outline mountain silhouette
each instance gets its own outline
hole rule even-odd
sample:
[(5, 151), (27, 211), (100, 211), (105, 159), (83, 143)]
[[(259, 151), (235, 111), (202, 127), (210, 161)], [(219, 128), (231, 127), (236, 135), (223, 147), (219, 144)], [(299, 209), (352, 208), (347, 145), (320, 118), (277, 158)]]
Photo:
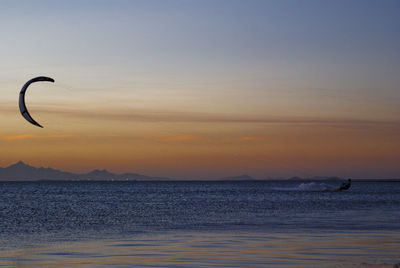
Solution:
[(244, 175), (228, 177), (221, 178), (220, 180), (229, 181), (240, 181), (255, 180), (254, 178), (248, 175), (245, 175), (244, 173)]
[(56, 169), (50, 168), (44, 168), (42, 167), (38, 168), (28, 165), (21, 161), (4, 168), (0, 167), (0, 181), (27, 181), (50, 180), (56, 181), (69, 180), (82, 180), (105, 181), (133, 181), (138, 180), (142, 181), (161, 180), (170, 180), (169, 178), (159, 177), (153, 177), (140, 174), (132, 173), (115, 174), (104, 169), (100, 170), (96, 169), (90, 172), (82, 174), (61, 171)]

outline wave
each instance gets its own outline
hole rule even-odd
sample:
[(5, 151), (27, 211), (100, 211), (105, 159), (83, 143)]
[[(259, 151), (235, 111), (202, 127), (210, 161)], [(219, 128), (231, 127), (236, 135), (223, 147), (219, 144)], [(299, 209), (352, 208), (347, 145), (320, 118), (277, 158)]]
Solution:
[(338, 187), (337, 186), (333, 186), (325, 183), (309, 182), (311, 183), (302, 183), (296, 187), (276, 187), (272, 188), (275, 190), (282, 191), (318, 191), (316, 192), (325, 191), (334, 191), (338, 189)]

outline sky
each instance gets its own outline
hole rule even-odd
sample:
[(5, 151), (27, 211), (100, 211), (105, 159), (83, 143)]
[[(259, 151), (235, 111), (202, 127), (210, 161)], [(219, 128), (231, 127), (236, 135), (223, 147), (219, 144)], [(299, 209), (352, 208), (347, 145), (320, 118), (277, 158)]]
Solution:
[[(4, 167), (21, 160), (33, 166), (51, 167), (74, 172), (86, 172), (96, 168), (119, 172), (135, 172), (153, 176), (166, 176), (183, 179), (215, 178), (247, 174), (259, 179), (298, 176), (333, 176), (363, 178), (400, 178), (400, 1), (289, 1), (224, 0), (218, 1), (152, 1), (91, 0), (51, 1), (1, 1), (0, 18), (0, 166)], [(41, 75), (55, 78), (55, 83), (35, 83), (30, 86), (26, 95), (27, 105), (32, 117), (45, 128), (38, 128), (25, 121), (18, 111), (19, 90), (27, 80)]]

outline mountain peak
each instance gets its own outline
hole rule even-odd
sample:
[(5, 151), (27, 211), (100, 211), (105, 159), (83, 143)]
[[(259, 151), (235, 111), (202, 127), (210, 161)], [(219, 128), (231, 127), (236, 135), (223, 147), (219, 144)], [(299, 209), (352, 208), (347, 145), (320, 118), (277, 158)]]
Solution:
[(100, 169), (95, 169), (88, 173), (89, 174), (99, 174), (108, 175), (112, 174), (112, 173), (105, 169), (99, 170)]
[(32, 167), (26, 164), (21, 160), (19, 161), (16, 163), (9, 166), (9, 168), (13, 167), (17, 168), (26, 167)]

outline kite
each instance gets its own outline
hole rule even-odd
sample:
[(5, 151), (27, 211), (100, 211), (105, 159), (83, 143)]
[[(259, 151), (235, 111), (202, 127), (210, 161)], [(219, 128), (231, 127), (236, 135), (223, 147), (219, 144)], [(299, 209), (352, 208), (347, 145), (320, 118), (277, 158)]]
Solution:
[(51, 78), (43, 76), (38, 76), (40, 77), (36, 77), (26, 82), (22, 88), (20, 92), (19, 101), (19, 108), (22, 115), (27, 121), (36, 126), (43, 128), (43, 126), (42, 126), (33, 119), (29, 113), (25, 104), (25, 93), (27, 89), (31, 83), (43, 81), (50, 82), (55, 82), (55, 80)]

